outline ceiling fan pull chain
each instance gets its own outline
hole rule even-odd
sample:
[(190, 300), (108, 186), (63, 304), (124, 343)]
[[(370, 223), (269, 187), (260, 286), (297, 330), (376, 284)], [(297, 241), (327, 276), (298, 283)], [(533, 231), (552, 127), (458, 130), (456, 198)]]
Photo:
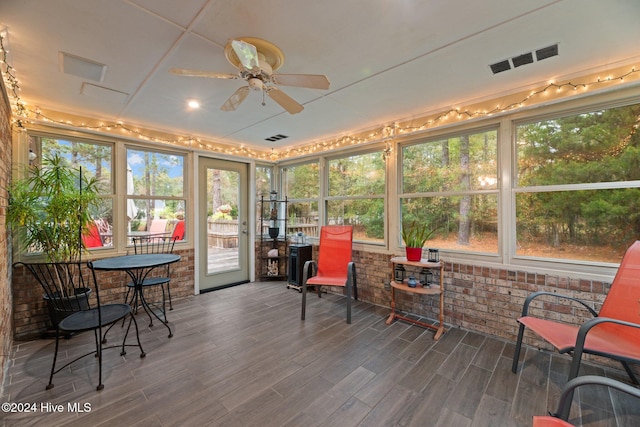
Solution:
[(262, 106), (266, 106), (265, 99), (265, 92), (263, 89), (262, 94), (262, 98), (263, 98), (262, 102)]

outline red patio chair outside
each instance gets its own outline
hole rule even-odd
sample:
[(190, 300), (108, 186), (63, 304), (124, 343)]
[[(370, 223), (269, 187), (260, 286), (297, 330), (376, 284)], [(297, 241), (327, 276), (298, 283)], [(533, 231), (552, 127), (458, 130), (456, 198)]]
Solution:
[(94, 221), (89, 225), (89, 229), (87, 234), (83, 234), (82, 239), (85, 247), (88, 248), (102, 247), (103, 245), (102, 239), (99, 230), (98, 226)]
[(345, 287), (347, 311), (347, 323), (351, 323), (351, 298), (357, 299), (357, 292), (355, 264), (352, 260), (352, 250), (353, 226), (325, 226), (321, 227), (319, 249), (318, 262), (311, 260), (306, 262), (303, 268), (302, 303), (301, 320), (305, 320), (307, 286), (315, 286), (319, 297), (321, 297), (320, 287), (324, 285), (329, 286)]
[(180, 241), (184, 240), (185, 228), (184, 220), (181, 220), (176, 223), (172, 235), (172, 239), (175, 241)]
[[(633, 382), (638, 385), (638, 381), (627, 362), (640, 363), (640, 241), (636, 241), (627, 250), (625, 254), (599, 313), (594, 310), (588, 303), (579, 299), (549, 292), (535, 292), (526, 298), (521, 317), (517, 320), (520, 326), (512, 364), (512, 371), (516, 373), (525, 327), (527, 327), (555, 347), (559, 353), (573, 353), (568, 381), (578, 376), (583, 352), (605, 357), (620, 361)], [(594, 317), (580, 326), (571, 325), (529, 315), (529, 306), (534, 299), (543, 295), (549, 295), (573, 301), (588, 309)]]

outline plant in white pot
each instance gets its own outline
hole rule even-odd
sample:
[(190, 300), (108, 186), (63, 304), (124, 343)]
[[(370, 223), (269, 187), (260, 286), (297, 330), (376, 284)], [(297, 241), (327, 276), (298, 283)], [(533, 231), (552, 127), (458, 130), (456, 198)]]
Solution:
[(403, 224), (401, 232), (403, 240), (405, 243), (406, 255), (408, 261), (420, 261), (422, 254), (422, 249), (425, 243), (434, 233), (436, 229), (430, 229), (428, 224), (426, 223), (421, 224), (414, 220), (411, 224)]
[[(79, 168), (69, 164), (65, 158), (59, 155), (41, 159), (43, 164), (29, 166), (24, 178), (13, 180), (9, 190), (9, 203), (7, 213), (7, 220), (24, 253), (33, 254), (41, 253), (46, 262), (80, 262), (82, 253), (85, 249), (82, 236), (88, 232), (93, 219), (90, 212), (99, 205), (100, 183), (96, 178), (87, 178)], [(52, 323), (56, 324), (60, 317), (52, 316)], [(77, 298), (73, 295), (60, 295), (60, 297)]]

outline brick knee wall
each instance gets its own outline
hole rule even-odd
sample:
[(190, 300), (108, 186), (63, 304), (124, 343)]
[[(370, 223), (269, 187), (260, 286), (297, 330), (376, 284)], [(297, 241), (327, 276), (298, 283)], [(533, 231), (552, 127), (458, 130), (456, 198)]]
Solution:
[[(46, 304), (43, 300), (43, 291), (39, 284), (34, 280), (30, 272), (21, 266), (13, 269), (13, 295), (15, 303), (14, 312), (15, 333), (14, 338), (18, 340), (29, 339), (39, 336), (50, 327), (49, 317)], [(171, 280), (170, 284), (172, 299), (193, 295), (194, 285), (194, 249), (176, 251), (182, 258), (179, 262), (171, 265)], [(102, 303), (119, 302), (124, 302), (127, 290), (126, 283), (130, 281), (128, 275), (121, 271), (97, 271), (96, 274)], [(154, 302), (161, 298), (160, 294), (154, 296), (153, 292), (160, 292), (160, 290), (150, 290), (149, 299)], [(150, 276), (163, 274), (165, 270), (158, 268)]]
[[(471, 264), (451, 263), (444, 260), (444, 321), (447, 327), (458, 327), (498, 337), (512, 342), (516, 341), (518, 329), (517, 318), (521, 316), (524, 300), (532, 292), (547, 291), (570, 296), (587, 301), (598, 313), (610, 287), (611, 283), (506, 269), (475, 266)], [(385, 307), (390, 307), (391, 291), (385, 284), (391, 280), (392, 274), (391, 254), (384, 254), (361, 251), (354, 251), (353, 258), (356, 264), (358, 293), (359, 300)], [(587, 310), (564, 299), (551, 296), (541, 298), (530, 307), (531, 314), (579, 326), (592, 317)], [(437, 321), (439, 314), (439, 297), (396, 292), (396, 309)], [(553, 347), (536, 335), (527, 330), (524, 339), (525, 344), (538, 348), (553, 351)], [(619, 369), (620, 363), (587, 355), (587, 359)], [(317, 259), (317, 247), (314, 247), (314, 259)], [(406, 272), (418, 273), (409, 267)], [(343, 289), (334, 289), (335, 292), (341, 293)]]
[[(525, 298), (532, 292), (543, 290), (571, 296), (591, 302), (593, 307), (598, 312), (610, 287), (609, 283), (549, 275), (447, 262), (445, 258), (444, 263), (444, 319), (447, 324), (503, 338), (510, 341), (516, 341), (518, 325), (516, 319), (520, 316)], [(359, 299), (383, 306), (390, 306), (391, 292), (383, 284), (391, 279), (392, 265), (389, 261), (392, 255), (354, 251), (354, 257), (357, 267)], [(591, 317), (587, 311), (555, 297), (543, 299), (533, 307), (533, 314), (574, 324), (580, 324)], [(436, 320), (439, 314), (439, 297), (396, 292), (397, 309)], [(525, 343), (542, 348), (552, 348), (546, 343), (527, 333)]]

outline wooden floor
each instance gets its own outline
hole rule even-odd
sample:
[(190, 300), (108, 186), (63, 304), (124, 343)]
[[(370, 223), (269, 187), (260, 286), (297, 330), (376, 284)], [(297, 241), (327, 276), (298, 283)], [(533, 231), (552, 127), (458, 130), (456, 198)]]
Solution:
[[(402, 322), (384, 325), (389, 309), (359, 302), (354, 307), (353, 324), (346, 325), (344, 299), (335, 295), (309, 296), (306, 322), (300, 322), (300, 294), (277, 281), (242, 285), (176, 301), (168, 316), (175, 335), (170, 339), (161, 323), (148, 328), (148, 319), (141, 312), (137, 316), (146, 357), (140, 359), (138, 350), (131, 347), (123, 358), (116, 349), (104, 352), (104, 390), (96, 391), (96, 358), (87, 357), (54, 377), (55, 388), (45, 392), (54, 346), (52, 338), (15, 344), (1, 402), (30, 403), (27, 413), (0, 413), (5, 426), (39, 425), (116, 426), (439, 426), (531, 426), (531, 417), (553, 409), (569, 368), (566, 357), (527, 348), (517, 376), (510, 371), (513, 344), (460, 329), (449, 329), (439, 341), (433, 341), (433, 332)], [(640, 405), (608, 391), (586, 389), (576, 394), (576, 403), (571, 417), (574, 424), (586, 426), (640, 426)], [(91, 347), (93, 336), (87, 333), (61, 342), (61, 357), (67, 358)], [(593, 373), (625, 379), (622, 372), (586, 366), (582, 374)], [(123, 330), (118, 327), (110, 342)]]

